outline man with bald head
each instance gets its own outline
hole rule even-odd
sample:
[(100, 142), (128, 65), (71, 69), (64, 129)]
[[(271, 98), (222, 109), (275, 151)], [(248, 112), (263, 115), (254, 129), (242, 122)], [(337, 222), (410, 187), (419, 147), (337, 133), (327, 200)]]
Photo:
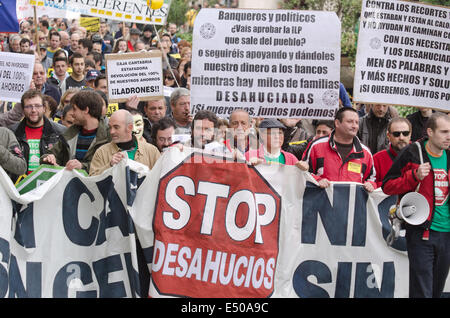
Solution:
[(160, 156), (158, 149), (154, 146), (146, 142), (140, 138), (138, 140), (133, 134), (134, 120), (132, 114), (126, 110), (120, 109), (113, 113), (110, 118), (108, 124), (112, 141), (102, 146), (96, 151), (92, 160), (89, 172), (91, 176), (100, 174), (104, 171), (118, 163), (127, 156), (129, 159), (134, 160), (145, 165), (150, 169), (152, 168)]
[[(134, 122), (133, 115), (127, 110), (121, 109), (114, 112), (111, 116), (108, 123), (111, 137), (111, 142), (100, 147), (95, 153), (90, 166), (90, 176), (97, 175), (118, 163), (127, 156), (129, 158), (147, 166), (151, 169), (159, 158), (161, 154), (154, 145), (148, 143), (142, 138), (136, 138), (133, 134)], [(137, 255), (139, 271), (139, 277), (141, 289), (140, 296), (148, 295), (148, 288), (150, 280), (150, 275), (144, 255), (143, 251), (138, 239), (136, 238)]]

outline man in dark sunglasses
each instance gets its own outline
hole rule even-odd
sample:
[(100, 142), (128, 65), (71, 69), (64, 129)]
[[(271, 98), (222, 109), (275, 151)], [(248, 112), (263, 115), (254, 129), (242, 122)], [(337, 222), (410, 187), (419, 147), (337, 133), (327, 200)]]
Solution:
[(400, 117), (396, 117), (391, 120), (388, 125), (387, 130), (387, 137), (389, 141), (389, 146), (385, 149), (378, 152), (373, 156), (374, 161), (374, 165), (376, 173), (376, 179), (377, 187), (381, 187), (383, 179), (389, 169), (392, 165), (393, 161), (397, 156), (400, 151), (410, 143), (412, 126), (408, 119)]

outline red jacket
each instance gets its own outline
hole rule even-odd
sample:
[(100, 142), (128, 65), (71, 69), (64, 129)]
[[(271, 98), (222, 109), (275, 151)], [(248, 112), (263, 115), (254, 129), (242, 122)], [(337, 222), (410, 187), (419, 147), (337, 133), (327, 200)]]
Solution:
[(373, 159), (370, 150), (355, 137), (353, 141), (353, 148), (344, 160), (338, 152), (334, 140), (334, 130), (330, 136), (323, 137), (311, 142), (303, 156), (303, 160), (308, 162), (310, 171), (317, 180), (326, 179), (330, 181), (346, 181), (363, 183), (367, 181), (371, 182), (374, 188), (376, 188), (375, 177), (375, 170), (373, 164)]
[(390, 144), (389, 149), (385, 149), (380, 151), (373, 155), (374, 165), (374, 166), (376, 173), (376, 181), (377, 187), (381, 187), (384, 176), (385, 176), (392, 165), (392, 164), (394, 160), (397, 156), (397, 154)]
[[(434, 214), (435, 199), (434, 190), (434, 174), (433, 170), (421, 181), (418, 180), (417, 175), (417, 170), (420, 163), (419, 150), (416, 144), (414, 143), (408, 146), (401, 152), (384, 178), (382, 186), (383, 192), (389, 195), (401, 195), (415, 191), (420, 182), (418, 193), (422, 194), (428, 201), (430, 209), (428, 219), (420, 226), (424, 228), (423, 238), (426, 239), (429, 237), (429, 231)], [(419, 141), (421, 145), (422, 155), (424, 163), (430, 161), (426, 152), (424, 143), (427, 139), (425, 138)], [(446, 150), (447, 154), (447, 158), (450, 158), (450, 151)], [(447, 170), (450, 166), (450, 160), (447, 160)]]

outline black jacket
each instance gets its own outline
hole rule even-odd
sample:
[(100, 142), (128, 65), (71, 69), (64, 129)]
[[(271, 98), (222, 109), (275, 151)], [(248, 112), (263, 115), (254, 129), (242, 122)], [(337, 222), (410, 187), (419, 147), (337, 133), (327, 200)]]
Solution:
[(361, 142), (369, 148), (372, 154), (376, 153), (387, 148), (389, 144), (389, 141), (387, 137), (387, 127), (389, 123), (392, 118), (388, 110), (384, 117), (380, 118), (376, 117), (371, 109), (368, 114), (363, 117), (359, 119), (359, 126), (358, 135), (357, 135)]
[(143, 116), (144, 127), (143, 134), (144, 139), (149, 143), (156, 145), (155, 141), (152, 138), (152, 124), (148, 118), (147, 116)]
[[(50, 120), (44, 117), (44, 122), (43, 133), (40, 142), (40, 156), (49, 152), (53, 146), (53, 145), (57, 143), (59, 139), (59, 135), (63, 134), (66, 130), (66, 127)], [(16, 124), (11, 127), (19, 143), (21, 149), (24, 156), (27, 161), (27, 168), (28, 170), (29, 146), (26, 137), (25, 129), (26, 123), (25, 124), (26, 119), (24, 119), (17, 124)]]
[(428, 117), (423, 117), (420, 111), (416, 111), (406, 117), (410, 122), (412, 126), (411, 138), (411, 142), (414, 142), (424, 137), (427, 137), (425, 126), (428, 119)]
[[(424, 229), (424, 239), (429, 238), (429, 232), (434, 216), (436, 196), (435, 183), (435, 178), (433, 169), (422, 181), (417, 178), (417, 170), (420, 164), (419, 148), (415, 142), (406, 147), (398, 154), (389, 170), (383, 180), (382, 188), (384, 193), (390, 195), (403, 195), (407, 193), (416, 191), (418, 184), (421, 184), (417, 192), (423, 195), (429, 204), (429, 212), (427, 220), (423, 223), (416, 226)], [(417, 141), (421, 145), (420, 149), (424, 163), (431, 163), (425, 147), (425, 143), (428, 139), (424, 138)], [(450, 160), (447, 159), (447, 171), (450, 169)], [(445, 151), (448, 159), (450, 156), (450, 150)], [(406, 228), (414, 226), (407, 224)], [(450, 204), (448, 200), (446, 205)]]
[(53, 97), (57, 103), (58, 104), (60, 103), (61, 95), (61, 93), (59, 87), (54, 85), (50, 82), (47, 81), (44, 85), (44, 89), (43, 94), (46, 95)]

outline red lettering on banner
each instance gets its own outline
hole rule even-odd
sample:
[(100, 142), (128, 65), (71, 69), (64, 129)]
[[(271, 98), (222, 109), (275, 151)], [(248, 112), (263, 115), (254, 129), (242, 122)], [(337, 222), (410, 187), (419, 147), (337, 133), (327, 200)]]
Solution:
[(434, 176), (435, 182), (434, 180), (435, 190), (435, 203), (438, 207), (439, 206), (443, 205), (447, 200), (449, 194), (448, 183), (448, 174), (446, 169), (434, 169)]
[[(281, 198), (255, 168), (242, 163), (221, 163), (209, 164), (184, 162), (160, 180), (154, 223), (155, 240), (152, 269), (152, 281), (160, 294), (194, 297), (269, 297), (273, 291), (274, 276), (278, 251), (279, 225), (281, 205)], [(200, 154), (194, 154), (189, 162), (199, 162)]]

